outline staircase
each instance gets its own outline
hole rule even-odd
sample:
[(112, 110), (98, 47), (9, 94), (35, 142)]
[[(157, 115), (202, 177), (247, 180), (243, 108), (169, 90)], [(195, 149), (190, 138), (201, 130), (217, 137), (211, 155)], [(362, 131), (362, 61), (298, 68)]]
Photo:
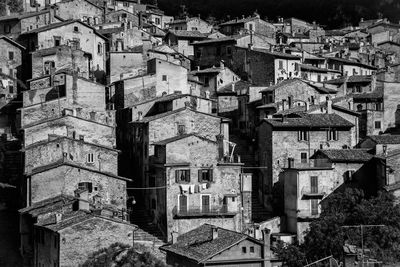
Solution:
[(134, 242), (145, 243), (151, 243), (157, 246), (165, 245), (163, 233), (158, 229), (157, 225), (153, 224), (151, 216), (148, 215), (147, 210), (139, 208), (134, 209), (131, 218), (131, 223), (132, 223), (138, 226), (138, 228), (135, 232), (134, 237)]
[(251, 147), (251, 143), (245, 138), (241, 138), (239, 133), (231, 133), (230, 137), (230, 141), (236, 144), (234, 154), (238, 154), (241, 158), (241, 162), (244, 163), (243, 173), (252, 173), (252, 218), (253, 222), (261, 222), (266, 220), (272, 217), (272, 216), (261, 204), (258, 199), (258, 188), (259, 190), (258, 181), (258, 169), (253, 167), (258, 167), (255, 158), (255, 147)]

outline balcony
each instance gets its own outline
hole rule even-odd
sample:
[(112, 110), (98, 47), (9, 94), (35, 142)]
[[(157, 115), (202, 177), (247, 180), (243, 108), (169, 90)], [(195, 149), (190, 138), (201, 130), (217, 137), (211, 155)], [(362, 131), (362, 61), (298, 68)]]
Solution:
[(318, 212), (316, 211), (312, 212), (311, 210), (307, 209), (303, 209), (301, 210), (297, 210), (297, 217), (299, 221), (307, 221), (317, 219), (320, 215), (318, 210)]
[(306, 186), (302, 188), (301, 193), (302, 199), (321, 199), (328, 194), (328, 187), (325, 186), (321, 187), (314, 188), (307, 186)]
[(177, 206), (174, 207), (172, 211), (174, 218), (190, 218), (209, 217), (207, 218), (214, 217), (233, 217), (239, 212), (229, 211), (228, 212), (228, 207), (225, 205), (218, 207), (211, 207), (207, 208), (198, 206), (191, 206), (184, 210), (180, 209), (180, 211)]

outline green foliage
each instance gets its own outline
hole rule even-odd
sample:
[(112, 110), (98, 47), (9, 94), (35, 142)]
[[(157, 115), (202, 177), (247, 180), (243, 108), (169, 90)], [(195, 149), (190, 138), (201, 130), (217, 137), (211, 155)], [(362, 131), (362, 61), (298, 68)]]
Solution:
[(137, 246), (133, 248), (124, 244), (116, 243), (106, 248), (101, 249), (93, 253), (83, 265), (85, 267), (94, 267), (113, 266), (118, 267), (122, 266), (126, 267), (130, 266), (135, 267), (166, 267), (166, 265), (161, 261), (153, 256), (145, 247)]
[(305, 254), (303, 253), (298, 245), (292, 245), (284, 246), (281, 242), (275, 252), (278, 258), (281, 259), (284, 264), (285, 265), (291, 267), (301, 267), (304, 265), (305, 259)]

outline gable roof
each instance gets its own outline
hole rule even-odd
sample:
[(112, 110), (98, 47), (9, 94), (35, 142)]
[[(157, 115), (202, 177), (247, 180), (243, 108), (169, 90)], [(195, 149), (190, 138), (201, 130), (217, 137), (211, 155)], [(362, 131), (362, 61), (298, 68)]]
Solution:
[(246, 23), (257, 19), (261, 19), (255, 16), (252, 17), (243, 18), (239, 19), (235, 19), (219, 24), (219, 26), (230, 26), (232, 25)]
[(205, 137), (200, 135), (197, 133), (188, 133), (190, 134), (185, 134), (162, 140), (157, 142), (153, 143), (153, 145), (166, 145), (170, 143), (171, 143), (184, 139), (188, 138), (193, 136), (208, 142), (217, 143), (217, 142)]
[[(250, 239), (255, 243), (261, 244), (261, 242), (241, 233), (236, 232), (221, 228), (208, 224), (203, 224), (203, 225), (178, 237), (176, 244), (170, 244), (160, 247), (161, 250), (179, 255), (199, 263), (207, 260), (217, 254), (246, 239)], [(214, 227), (217, 228), (218, 237), (214, 239), (212, 238), (213, 234), (212, 232)]]
[(41, 166), (31, 170), (30, 172), (25, 173), (26, 176), (30, 176), (38, 174), (53, 169), (57, 168), (61, 166), (68, 166), (79, 169), (85, 170), (91, 172), (97, 173), (102, 175), (107, 176), (121, 180), (126, 181), (131, 181), (131, 179), (113, 174), (112, 173), (104, 172), (99, 170), (87, 168), (87, 167), (76, 164), (75, 163), (62, 160), (56, 162)]
[(371, 136), (367, 136), (364, 140), (369, 139), (373, 141), (377, 144), (400, 144), (400, 135), (369, 135)]
[(367, 152), (369, 150), (361, 149), (325, 149), (323, 150), (319, 150), (312, 156), (309, 158), (313, 159), (317, 158), (318, 155), (322, 155), (327, 158), (332, 162), (336, 162), (347, 163), (345, 162), (362, 163), (367, 162), (375, 156)]
[(207, 38), (207, 34), (202, 33), (198, 31), (194, 31), (178, 30), (169, 30), (167, 34), (165, 35), (172, 34), (176, 36), (181, 38), (196, 39), (203, 39)]
[(302, 113), (304, 114), (298, 114), (298, 117), (294, 118), (272, 119), (265, 119), (261, 122), (265, 122), (269, 124), (275, 129), (301, 128), (310, 128), (308, 129), (317, 128), (350, 128), (354, 126), (354, 125), (340, 116), (336, 114), (308, 114)]
[(23, 50), (27, 49), (26, 48), (10, 38), (6, 36), (0, 36), (0, 39), (4, 40), (17, 47)]
[(26, 213), (30, 214), (32, 217), (36, 217), (42, 214), (50, 212), (55, 211), (65, 206), (66, 205), (71, 204), (78, 198), (71, 196), (62, 194), (57, 196), (43, 200), (33, 204), (32, 205), (25, 208), (20, 209), (19, 211), (21, 214)]
[(93, 30), (93, 33), (106, 40), (107, 40), (107, 38), (101, 34), (94, 28), (83, 22), (79, 20), (75, 19), (76, 20), (68, 20), (48, 25), (35, 29), (23, 33), (20, 35), (26, 35), (38, 33), (54, 29), (60, 27), (68, 25), (74, 23), (78, 23)]
[(337, 93), (337, 91), (336, 90), (324, 87), (317, 86), (308, 81), (298, 78), (291, 78), (293, 79), (288, 79), (284, 80), (281, 82), (272, 86), (266, 88), (260, 91), (260, 93), (265, 92), (275, 91), (276, 89), (292, 84), (303, 83), (318, 91), (323, 94)]

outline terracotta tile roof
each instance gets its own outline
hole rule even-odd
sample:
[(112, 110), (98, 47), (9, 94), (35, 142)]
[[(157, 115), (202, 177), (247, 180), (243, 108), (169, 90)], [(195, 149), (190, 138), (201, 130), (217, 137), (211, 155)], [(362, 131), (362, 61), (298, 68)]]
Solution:
[(313, 71), (316, 72), (320, 72), (324, 73), (331, 72), (341, 73), (341, 72), (337, 70), (333, 70), (329, 69), (316, 67), (311, 65), (304, 64), (300, 64), (300, 68), (303, 70)]
[(286, 53), (279, 52), (273, 51), (268, 50), (270, 49), (254, 48), (253, 47), (253, 51), (255, 51), (270, 55), (274, 57), (280, 58), (291, 59), (299, 59), (300, 61), (300, 57), (299, 56)]
[(198, 70), (191, 71), (190, 74), (194, 75), (203, 74), (207, 74), (218, 73), (222, 71), (222, 68), (218, 67), (213, 67), (209, 68)]
[(375, 70), (376, 68), (376, 67), (361, 63), (361, 62), (356, 61), (348, 59), (341, 58), (335, 57), (327, 57), (328, 61), (329, 60), (340, 62), (348, 65), (352, 65), (359, 66)]
[(142, 118), (144, 119), (140, 121), (134, 121), (130, 123), (145, 123), (159, 119), (173, 114), (181, 112), (185, 110), (189, 110), (193, 112), (204, 114), (204, 115), (218, 118), (222, 119), (226, 119), (225, 118), (212, 114), (200, 112), (201, 111), (192, 110), (192, 109), (188, 107), (184, 107), (176, 110), (166, 112), (152, 116)]
[(2, 39), (8, 42), (13, 45), (18, 47), (24, 50), (26, 49), (26, 48), (10, 38), (6, 36), (0, 36), (0, 39)]
[(31, 17), (36, 16), (47, 13), (51, 12), (48, 10), (40, 10), (42, 11), (34, 12), (29, 12), (17, 14), (13, 14), (8, 16), (2, 16), (0, 17), (0, 21), (17, 20), (18, 20)]
[[(227, 249), (241, 241), (251, 237), (244, 234), (232, 231), (217, 227), (218, 237), (214, 239), (212, 237), (213, 226), (209, 224), (205, 224), (178, 237), (176, 244), (171, 244), (160, 247), (161, 250), (179, 255), (195, 261), (198, 263), (206, 260), (216, 254)], [(255, 243), (260, 241), (254, 240)]]
[(336, 90), (324, 87), (318, 86), (308, 81), (297, 78), (292, 78), (294, 79), (286, 79), (279, 83), (269, 87), (260, 91), (261, 93), (264, 92), (274, 91), (279, 88), (280, 88), (293, 84), (300, 83), (304, 83), (308, 85), (321, 93), (326, 94), (332, 94), (330, 93), (336, 94), (337, 92)]
[(326, 150), (318, 150), (311, 158), (311, 159), (315, 159), (318, 155), (322, 155), (329, 159), (333, 162), (361, 162), (359, 163), (367, 162), (373, 158), (374, 156), (366, 151), (369, 151), (365, 149), (328, 149)]
[(232, 20), (219, 24), (219, 26), (225, 26), (239, 24), (246, 23), (254, 20), (258, 18), (256, 17), (248, 17), (246, 18), (236, 19)]
[(234, 82), (236, 83), (231, 83), (222, 87), (219, 90), (218, 88), (217, 94), (225, 94), (232, 93), (236, 94), (236, 93), (241, 91), (244, 90), (248, 91), (249, 88), (251, 84), (249, 82), (240, 80), (242, 81)]
[(193, 45), (197, 45), (210, 44), (221, 42), (235, 42), (235, 44), (237, 39), (236, 39), (232, 37), (223, 37), (219, 38), (206, 40), (195, 42), (194, 41)]
[(377, 144), (400, 144), (400, 135), (372, 135), (365, 138), (366, 139), (370, 139), (376, 143)]
[(294, 118), (274, 119), (264, 119), (263, 122), (269, 123), (272, 127), (277, 129), (284, 128), (333, 128), (331, 127), (340, 128), (349, 128), (354, 126), (354, 125), (340, 116), (336, 114), (328, 114), (302, 114), (298, 116), (300, 117)]

